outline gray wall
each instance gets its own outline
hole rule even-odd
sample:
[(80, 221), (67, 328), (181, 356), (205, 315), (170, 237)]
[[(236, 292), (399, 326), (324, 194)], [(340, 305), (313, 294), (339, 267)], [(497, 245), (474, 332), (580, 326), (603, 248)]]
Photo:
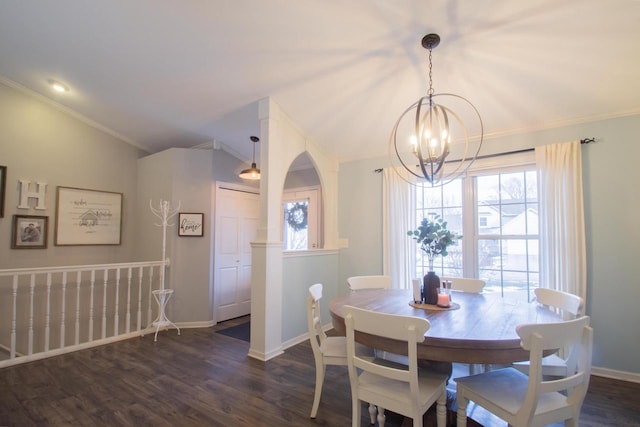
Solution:
[[(544, 144), (564, 142), (587, 137), (596, 137), (598, 142), (583, 147), (583, 177), (585, 200), (588, 276), (587, 314), (591, 315), (595, 339), (593, 363), (601, 372), (614, 371), (640, 373), (640, 348), (636, 326), (640, 324), (640, 311), (637, 307), (640, 296), (640, 264), (636, 260), (640, 238), (640, 223), (637, 219), (640, 211), (640, 193), (637, 188), (640, 178), (640, 169), (636, 164), (640, 158), (640, 116), (635, 116), (594, 122), (525, 134), (487, 140), (481, 155), (532, 147)], [(382, 184), (380, 175), (372, 173), (373, 169), (388, 166), (388, 159), (381, 158), (341, 164), (339, 178), (339, 216), (340, 238), (349, 238), (349, 247), (341, 250), (339, 278), (342, 283), (349, 275), (381, 273), (382, 268), (382, 222)]]
[[(142, 151), (84, 123), (64, 112), (12, 88), (0, 84), (0, 165), (8, 167), (4, 218), (0, 218), (0, 268), (127, 262), (135, 261), (133, 232), (134, 228), (137, 170), (136, 162)], [(122, 244), (115, 246), (91, 246), (91, 251), (83, 246), (54, 246), (54, 239), (56, 196), (56, 186), (61, 186), (118, 192), (123, 194)], [(49, 216), (48, 249), (10, 249), (12, 218), (13, 214)], [(35, 210), (35, 199), (29, 202), (30, 209), (19, 209), (18, 179), (47, 182), (46, 211)]]
[(170, 201), (172, 210), (180, 212), (204, 213), (204, 237), (178, 237), (178, 215), (174, 216), (169, 222), (166, 232), (166, 256), (170, 258), (170, 265), (166, 273), (165, 287), (175, 290), (169, 308), (169, 317), (174, 322), (206, 322), (212, 319), (211, 304), (212, 294), (210, 286), (212, 221), (211, 216), (212, 193), (211, 184), (212, 168), (212, 150), (195, 150), (174, 148), (139, 159), (138, 202), (137, 253), (146, 260), (162, 260), (162, 239), (163, 233), (160, 220), (152, 213), (149, 205), (150, 201), (155, 209), (159, 209), (160, 199)]

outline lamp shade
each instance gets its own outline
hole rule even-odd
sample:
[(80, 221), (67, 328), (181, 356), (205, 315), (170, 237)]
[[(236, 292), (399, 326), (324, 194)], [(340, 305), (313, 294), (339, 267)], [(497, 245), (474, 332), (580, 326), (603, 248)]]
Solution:
[(253, 160), (250, 168), (242, 170), (239, 175), (240, 178), (250, 180), (259, 180), (261, 175), (260, 174), (260, 169), (258, 169), (255, 160), (255, 145), (259, 142), (259, 138), (255, 136), (251, 136), (250, 138), (253, 143)]

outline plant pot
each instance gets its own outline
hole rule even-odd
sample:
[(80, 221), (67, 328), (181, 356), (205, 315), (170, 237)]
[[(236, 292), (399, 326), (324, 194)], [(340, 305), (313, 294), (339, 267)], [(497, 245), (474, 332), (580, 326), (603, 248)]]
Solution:
[(434, 271), (430, 271), (423, 277), (423, 299), (425, 304), (437, 305), (438, 300), (438, 294), (440, 286), (440, 279)]

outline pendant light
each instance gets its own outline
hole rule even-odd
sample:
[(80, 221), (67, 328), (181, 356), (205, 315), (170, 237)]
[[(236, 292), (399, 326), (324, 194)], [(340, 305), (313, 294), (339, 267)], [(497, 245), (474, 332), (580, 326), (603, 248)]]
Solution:
[[(433, 187), (443, 185), (454, 180), (464, 174), (477, 157), (483, 140), (483, 125), (479, 112), (472, 103), (462, 96), (449, 93), (434, 93), (432, 77), (432, 50), (441, 42), (438, 34), (427, 34), (422, 40), (422, 46), (429, 51), (429, 88), (427, 94), (411, 105), (401, 114), (392, 131), (389, 144), (389, 156), (392, 166), (402, 166), (414, 177), (428, 182)], [(461, 117), (474, 119), (479, 136), (472, 142), (468, 135), (467, 129)], [(457, 159), (452, 160), (447, 158), (451, 151), (452, 143), (458, 144), (456, 152)], [(407, 182), (414, 183), (412, 178)]]
[(255, 149), (256, 145), (259, 141), (259, 138), (255, 136), (251, 136), (250, 139), (253, 143), (253, 160), (249, 169), (242, 170), (238, 177), (250, 180), (260, 180), (260, 169), (258, 169), (255, 160)]

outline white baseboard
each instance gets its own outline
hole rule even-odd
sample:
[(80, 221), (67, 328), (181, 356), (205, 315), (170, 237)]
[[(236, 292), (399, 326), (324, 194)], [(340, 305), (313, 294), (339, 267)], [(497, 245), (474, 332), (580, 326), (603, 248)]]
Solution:
[(611, 369), (598, 367), (592, 367), (592, 375), (597, 376), (614, 379), (632, 382), (636, 383), (640, 383), (640, 373), (635, 373), (631, 372), (621, 371)]
[[(309, 333), (307, 332), (295, 337), (290, 339), (282, 343), (282, 348), (285, 350), (296, 345), (301, 343), (309, 339)], [(328, 324), (323, 326), (323, 328), (325, 332), (333, 328), (332, 324)]]
[(188, 322), (184, 322), (176, 323), (177, 326), (182, 329), (199, 328), (207, 328), (216, 325), (216, 322), (212, 320), (208, 321)]

